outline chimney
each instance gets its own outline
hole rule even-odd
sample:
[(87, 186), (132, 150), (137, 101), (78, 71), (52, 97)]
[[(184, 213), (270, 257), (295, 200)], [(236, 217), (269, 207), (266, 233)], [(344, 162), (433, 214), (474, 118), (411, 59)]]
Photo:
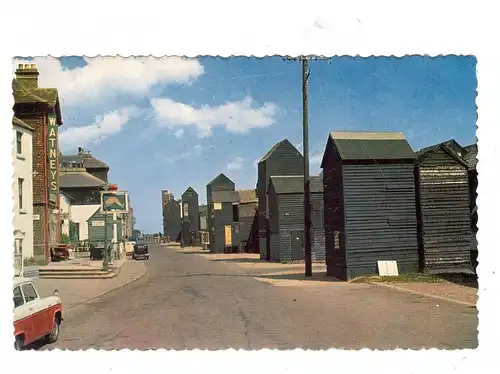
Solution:
[(19, 85), (24, 88), (29, 89), (38, 89), (38, 80), (39, 72), (35, 64), (19, 64), (17, 69), (15, 73), (16, 75), (16, 80)]
[(81, 155), (83, 152), (83, 148), (82, 147), (78, 147), (78, 155)]

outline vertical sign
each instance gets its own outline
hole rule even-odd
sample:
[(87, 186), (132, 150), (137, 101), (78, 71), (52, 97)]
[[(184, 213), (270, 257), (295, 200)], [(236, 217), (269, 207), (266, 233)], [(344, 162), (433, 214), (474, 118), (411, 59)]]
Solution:
[(183, 204), (183, 217), (186, 219), (184, 220), (188, 220), (189, 216), (188, 202), (187, 204), (187, 202)]
[(59, 190), (58, 181), (58, 156), (57, 141), (58, 127), (55, 115), (48, 115), (47, 138), (47, 143), (48, 175), (48, 193), (49, 201), (56, 202), (58, 197)]

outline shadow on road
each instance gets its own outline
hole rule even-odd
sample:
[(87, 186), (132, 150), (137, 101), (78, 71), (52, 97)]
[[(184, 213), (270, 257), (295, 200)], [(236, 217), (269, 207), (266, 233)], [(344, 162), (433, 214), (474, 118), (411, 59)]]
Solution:
[(267, 261), (259, 260), (261, 259), (249, 258), (232, 258), (228, 259), (212, 259), (210, 260), (216, 262), (243, 263), (268, 263)]
[(299, 273), (293, 273), (271, 274), (264, 274), (255, 276), (255, 278), (269, 279), (274, 280), (294, 280), (307, 281), (326, 282), (343, 283), (347, 283), (339, 279), (327, 276), (325, 272), (321, 272), (313, 273), (311, 277), (306, 277), (303, 272)]
[(209, 254), (209, 252), (207, 251), (200, 250), (198, 251), (194, 251), (178, 252), (176, 253), (187, 255), (204, 254)]

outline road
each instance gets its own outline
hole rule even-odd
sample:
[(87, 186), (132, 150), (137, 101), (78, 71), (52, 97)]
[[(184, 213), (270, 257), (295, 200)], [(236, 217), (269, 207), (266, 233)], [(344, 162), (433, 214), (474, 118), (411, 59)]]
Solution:
[(301, 348), (308, 349), (342, 348), (347, 349), (441, 348), (446, 349), (477, 348), (477, 309), (367, 284), (349, 284), (342, 282), (332, 282), (320, 287), (278, 287), (255, 279), (258, 270), (240, 267), (233, 263), (212, 261), (192, 253), (179, 253), (174, 249), (151, 245), (151, 259), (147, 261), (148, 273), (140, 280), (73, 309), (66, 316), (62, 326), (60, 340), (41, 349), (147, 349), (151, 348), (182, 349), (262, 349), (266, 348), (287, 349)]

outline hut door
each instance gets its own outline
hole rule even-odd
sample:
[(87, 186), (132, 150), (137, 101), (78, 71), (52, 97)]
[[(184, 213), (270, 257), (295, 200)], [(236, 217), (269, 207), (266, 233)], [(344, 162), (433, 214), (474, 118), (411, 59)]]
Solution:
[(303, 241), (304, 236), (304, 232), (303, 230), (297, 231), (299, 230), (295, 231), (291, 231), (291, 250), (292, 260), (303, 260), (304, 258), (304, 239)]
[(231, 247), (232, 243), (232, 229), (231, 225), (226, 225), (225, 228), (225, 246), (227, 247)]

